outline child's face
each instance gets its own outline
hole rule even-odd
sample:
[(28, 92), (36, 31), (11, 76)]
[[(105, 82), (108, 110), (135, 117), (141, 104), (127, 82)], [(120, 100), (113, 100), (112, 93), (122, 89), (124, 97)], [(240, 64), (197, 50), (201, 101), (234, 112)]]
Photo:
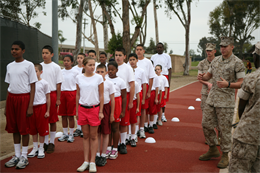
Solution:
[(130, 57), (129, 60), (129, 62), (132, 68), (135, 68), (138, 61), (135, 57)]
[(63, 60), (63, 63), (65, 67), (65, 69), (70, 69), (72, 66), (72, 62), (70, 58), (69, 57), (65, 57)]
[(95, 60), (89, 60), (87, 64), (85, 66), (83, 65), (84, 70), (85, 68), (85, 73), (94, 73), (95, 67)]
[(100, 58), (100, 62), (103, 64), (105, 64), (107, 59), (107, 57), (103, 54), (101, 54), (99, 60)]
[(108, 68), (108, 74), (110, 78), (115, 78), (116, 76), (116, 72), (117, 74), (118, 69), (116, 69), (116, 67), (112, 65), (109, 65)]
[(95, 59), (96, 59), (96, 57), (95, 53), (91, 52), (87, 55), (89, 56)]
[(44, 61), (51, 61), (51, 57), (52, 58), (54, 54), (52, 53), (47, 49), (43, 49), (42, 52), (42, 57)]
[(104, 79), (105, 77), (105, 76), (107, 73), (105, 68), (97, 68), (96, 71), (96, 73), (102, 75), (103, 77)]
[(158, 66), (156, 66), (155, 71), (157, 75), (160, 75), (162, 71), (160, 67)]
[(115, 51), (115, 60), (119, 66), (120, 65), (123, 64), (124, 60), (126, 57), (123, 53), (119, 51)]
[(136, 48), (135, 53), (136, 53), (138, 57), (143, 57), (143, 56), (145, 52), (146, 51), (142, 48), (144, 47), (139, 46), (137, 47)]
[(11, 53), (14, 58), (18, 58), (22, 57), (25, 52), (25, 48), (23, 51), (19, 46), (20, 45), (12, 45), (11, 49)]
[(80, 65), (82, 65), (84, 58), (84, 56), (82, 55), (78, 55), (77, 58), (77, 63)]
[(39, 79), (41, 74), (42, 74), (42, 71), (38, 71), (40, 70), (36, 67), (35, 68), (36, 74), (38, 79)]

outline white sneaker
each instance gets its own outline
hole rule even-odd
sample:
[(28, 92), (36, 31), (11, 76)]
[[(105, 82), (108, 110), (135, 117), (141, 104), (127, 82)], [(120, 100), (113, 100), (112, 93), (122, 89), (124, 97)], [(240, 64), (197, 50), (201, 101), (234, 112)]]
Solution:
[(88, 164), (90, 165), (89, 168), (89, 172), (97, 172), (96, 166), (95, 162), (94, 164), (90, 163), (92, 164)]
[(165, 116), (163, 114), (162, 119), (162, 121), (165, 122), (167, 122), (167, 120)]
[(38, 149), (34, 148), (33, 149), (27, 156), (28, 158), (32, 158), (38, 155)]
[(138, 137), (142, 138), (146, 138), (144, 130), (142, 130), (144, 129), (140, 130), (140, 136)]
[(159, 120), (158, 123), (159, 126), (162, 126), (163, 124), (161, 120)]
[(37, 158), (40, 159), (44, 158), (45, 156), (44, 149), (43, 148), (39, 148), (38, 154)]
[(77, 170), (78, 172), (82, 172), (89, 168), (89, 163), (84, 162)]
[(69, 135), (69, 137), (67, 141), (67, 142), (71, 143), (74, 142), (74, 136), (73, 135)]
[(63, 142), (63, 141), (67, 141), (69, 137), (69, 135), (65, 135), (63, 132), (63, 134), (59, 139), (58, 137), (58, 141)]
[(19, 157), (15, 156), (13, 156), (12, 159), (11, 159), (7, 162), (5, 164), (6, 167), (13, 167), (17, 165), (20, 160)]
[(20, 160), (16, 166), (16, 169), (23, 169), (24, 168), (29, 164), (28, 159), (23, 156), (22, 157), (21, 155)]

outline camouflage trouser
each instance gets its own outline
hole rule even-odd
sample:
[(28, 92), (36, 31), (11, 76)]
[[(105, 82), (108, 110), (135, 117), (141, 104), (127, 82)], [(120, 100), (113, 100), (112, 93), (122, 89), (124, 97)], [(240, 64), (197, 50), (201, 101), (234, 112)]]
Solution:
[(213, 107), (207, 104), (205, 104), (203, 112), (202, 124), (204, 135), (209, 146), (213, 146), (217, 144), (217, 140), (216, 133), (214, 129), (214, 128), (218, 127), (219, 132), (220, 132), (219, 136), (221, 139), (220, 147), (222, 152), (229, 152), (231, 148), (231, 135), (232, 123), (234, 112), (234, 108)]
[(230, 161), (229, 164), (229, 172), (232, 173), (260, 172), (260, 146), (243, 143), (235, 139), (233, 139), (233, 143)]
[(203, 109), (206, 103), (207, 95), (202, 94), (201, 97), (201, 102), (200, 106), (202, 111), (203, 111)]

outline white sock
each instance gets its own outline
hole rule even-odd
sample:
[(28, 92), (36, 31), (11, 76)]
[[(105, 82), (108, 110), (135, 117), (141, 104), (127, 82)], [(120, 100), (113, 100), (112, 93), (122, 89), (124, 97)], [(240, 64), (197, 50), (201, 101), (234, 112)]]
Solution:
[(39, 149), (43, 149), (44, 145), (44, 143), (40, 143), (40, 145)]
[(153, 127), (153, 121), (150, 121), (149, 124), (150, 127)]
[(54, 144), (55, 137), (56, 133), (56, 131), (54, 131), (52, 132), (51, 130), (50, 135), (50, 143)]
[(22, 150), (22, 155), (21, 156), (25, 157), (27, 160), (28, 147), (29, 146), (25, 147), (23, 145)]
[(136, 134), (132, 134), (131, 136), (131, 140), (136, 138)]
[(111, 151), (112, 147), (110, 145), (109, 147), (108, 145), (107, 150)]
[(148, 127), (148, 122), (145, 122), (144, 125), (144, 127)]
[(38, 142), (33, 142), (33, 150), (36, 150), (37, 152), (38, 148)]
[(77, 129), (81, 130), (81, 125), (78, 125), (78, 121), (76, 121), (77, 125)]
[(101, 157), (106, 157), (106, 155), (107, 154), (103, 153), (102, 152)]
[(89, 162), (84, 161), (84, 163), (89, 164)]
[(38, 155), (44, 155), (44, 147), (43, 149), (44, 143), (40, 143), (40, 146), (38, 151)]
[(100, 153), (96, 153), (96, 156), (100, 157)]
[(128, 128), (129, 129), (128, 134), (131, 134), (131, 125), (129, 125)]
[(144, 127), (140, 127), (140, 130), (144, 130)]
[(162, 113), (162, 116), (165, 116), (165, 113)]
[(73, 135), (74, 129), (75, 128), (70, 128), (70, 135)]
[(154, 119), (153, 124), (156, 124), (158, 118), (158, 114), (156, 114), (155, 116), (154, 114)]
[(139, 125), (136, 125), (135, 133), (136, 135), (139, 129)]
[(19, 144), (14, 144), (15, 153), (16, 157), (20, 158), (21, 154), (21, 145)]
[(126, 139), (130, 139), (129, 138), (131, 134), (127, 134)]
[(119, 149), (117, 148), (113, 148), (114, 151), (117, 151)]
[(68, 128), (63, 128), (63, 133), (66, 135), (68, 135)]
[(95, 165), (95, 162), (90, 162), (90, 165)]
[(122, 132), (124, 133), (120, 133), (121, 141), (121, 143), (125, 144), (127, 133), (128, 132)]
[(49, 135), (47, 135), (46, 134), (44, 143), (48, 145), (49, 143)]

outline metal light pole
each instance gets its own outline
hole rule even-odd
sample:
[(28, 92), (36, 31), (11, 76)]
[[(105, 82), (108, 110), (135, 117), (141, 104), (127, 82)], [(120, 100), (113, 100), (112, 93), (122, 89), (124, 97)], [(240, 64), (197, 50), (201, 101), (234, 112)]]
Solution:
[(54, 62), (58, 64), (58, 56), (59, 58), (58, 51), (58, 0), (52, 0), (52, 45), (54, 53), (53, 60)]

